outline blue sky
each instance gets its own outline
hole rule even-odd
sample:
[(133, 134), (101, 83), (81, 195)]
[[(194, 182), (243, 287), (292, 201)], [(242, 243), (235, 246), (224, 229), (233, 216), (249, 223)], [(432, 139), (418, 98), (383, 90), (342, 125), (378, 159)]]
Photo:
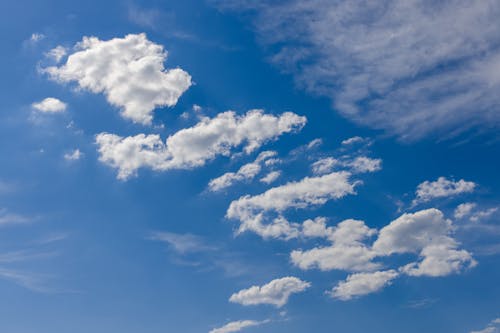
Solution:
[(384, 1), (369, 5), (361, 1), (201, 1), (81, 2), (21, 0), (0, 3), (1, 64), (0, 151), (0, 331), (12, 333), (57, 332), (340, 332), (437, 332), (492, 333), (500, 331), (500, 242), (499, 151), (500, 26), (496, 23), (500, 7), (495, 0), (476, 3), (448, 0), (441, 3)]

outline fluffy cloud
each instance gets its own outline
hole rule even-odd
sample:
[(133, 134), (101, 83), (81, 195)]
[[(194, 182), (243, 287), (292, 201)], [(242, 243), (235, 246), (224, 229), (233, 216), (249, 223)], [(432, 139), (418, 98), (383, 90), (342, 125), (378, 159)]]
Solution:
[(355, 158), (353, 161), (348, 164), (352, 169), (353, 172), (361, 173), (368, 172), (372, 172), (379, 171), (381, 168), (382, 160), (380, 159), (374, 159), (363, 156), (362, 156)]
[(226, 213), (226, 217), (232, 219), (236, 219), (240, 221), (239, 233), (246, 231), (252, 231), (264, 237), (281, 237), (288, 238), (295, 237), (294, 233), (295, 227), (291, 227), (285, 219), (280, 216), (267, 224), (268, 214), (274, 213), (280, 214), (286, 210), (292, 208), (297, 208), (301, 209), (325, 204), (327, 201), (339, 199), (347, 195), (355, 193), (354, 188), (357, 183), (350, 181), (350, 173), (343, 171), (341, 172), (336, 172), (317, 177), (308, 177), (296, 182), (290, 182), (284, 185), (272, 188), (261, 194), (253, 196), (248, 195), (241, 197), (231, 203)]
[(191, 85), (191, 76), (180, 68), (165, 70), (164, 65), (167, 55), (162, 46), (149, 41), (145, 34), (129, 34), (123, 38), (119, 38), (103, 41), (95, 37), (83, 37), (82, 41), (76, 44), (74, 53), (69, 55), (65, 64), (58, 67), (54, 66), (48, 67), (43, 70), (53, 79), (60, 82), (77, 82), (80, 88), (88, 90), (94, 93), (104, 93), (109, 103), (122, 109), (122, 116), (137, 123), (150, 124), (153, 118), (152, 113), (155, 108), (175, 105), (180, 97)]
[(472, 203), (463, 203), (459, 205), (458, 205), (454, 212), (454, 217), (457, 219), (461, 219), (470, 214), (472, 211), (477, 205), (478, 204)]
[(369, 237), (375, 234), (376, 231), (367, 227), (363, 221), (355, 220), (351, 219), (340, 222), (336, 227), (326, 227), (324, 219), (318, 219), (304, 222), (303, 230), (304, 236), (325, 237), (333, 243), (329, 246), (319, 247), (307, 250), (293, 250), (290, 257), (293, 264), (304, 270), (308, 269), (317, 268), (323, 271), (334, 270), (361, 271), (369, 271), (377, 269), (380, 265), (371, 261), (377, 256), (363, 241)]
[(499, 318), (492, 320), (488, 325), (487, 327), (479, 331), (472, 331), (469, 333), (498, 333), (500, 330), (500, 318)]
[(332, 172), (334, 167), (338, 165), (339, 161), (331, 157), (327, 157), (319, 160), (315, 162), (311, 165), (312, 171), (315, 175), (320, 175)]
[(284, 133), (300, 130), (304, 125), (307, 119), (293, 113), (287, 112), (277, 116), (266, 114), (261, 110), (253, 110), (240, 117), (231, 111), (218, 114), (215, 118), (203, 118), (199, 123), (192, 127), (183, 129), (168, 137), (164, 144), (159, 135), (149, 135), (141, 134), (124, 138), (114, 134), (104, 133), (96, 135), (96, 141), (100, 155), (100, 161), (118, 170), (118, 178), (123, 180), (135, 175), (140, 167), (147, 167), (157, 171), (162, 171), (170, 169), (189, 169), (202, 166), (208, 161), (213, 159), (218, 155), (228, 156), (232, 149), (245, 143), (244, 151), (249, 154), (266, 142), (276, 138)]
[(412, 202), (415, 204), (426, 202), (436, 198), (440, 198), (453, 196), (474, 191), (476, 185), (474, 182), (468, 181), (461, 179), (458, 181), (449, 180), (444, 177), (440, 177), (435, 181), (425, 181), (418, 185), (416, 192), (416, 199)]
[(349, 275), (346, 280), (339, 283), (334, 287), (330, 293), (332, 297), (345, 301), (357, 297), (376, 292), (380, 290), (392, 282), (400, 274), (394, 270), (389, 270), (387, 271), (380, 271), (365, 273), (358, 273)]
[(67, 109), (67, 104), (56, 98), (50, 97), (48, 97), (39, 102), (33, 103), (32, 106), (34, 109), (40, 112), (47, 113), (58, 113), (63, 112)]
[(418, 253), (422, 260), (419, 262), (406, 265), (402, 269), (405, 273), (415, 276), (443, 276), (458, 272), (465, 268), (472, 267), (476, 264), (470, 253), (464, 250), (457, 250), (458, 244), (450, 235), (453, 229), (451, 221), (444, 218), (442, 212), (436, 209), (427, 209), (411, 214), (404, 214), (379, 231), (379, 235), (373, 246), (373, 250), (379, 255), (386, 256), (399, 253)]
[(208, 333), (227, 333), (238, 332), (246, 328), (254, 326), (258, 326), (265, 323), (269, 322), (269, 320), (260, 321), (250, 320), (240, 320), (242, 321), (237, 321), (231, 322), (219, 328), (213, 329)]
[(301, 292), (310, 287), (310, 283), (301, 280), (295, 277), (283, 277), (285, 278), (276, 279), (262, 286), (253, 286), (247, 289), (242, 290), (232, 295), (229, 300), (234, 303), (238, 303), (244, 305), (249, 305), (270, 304), (279, 308), (285, 305), (292, 294)]
[(355, 173), (360, 173), (373, 172), (377, 171), (381, 169), (382, 159), (375, 159), (364, 156), (359, 156), (355, 158), (347, 160), (340, 160), (330, 157), (323, 158), (315, 162), (311, 165), (311, 169), (315, 175), (319, 175), (328, 173), (332, 172), (336, 168), (347, 168), (350, 172)]
[(209, 183), (209, 189), (214, 192), (219, 191), (226, 188), (231, 186), (236, 182), (247, 180), (252, 180), (256, 175), (260, 173), (262, 168), (260, 163), (261, 163), (272, 157), (276, 155), (276, 152), (272, 151), (265, 151), (260, 154), (254, 162), (245, 164), (236, 172), (228, 172), (221, 176), (211, 180)]
[(221, 7), (250, 12), (259, 39), (270, 50), (272, 61), (284, 70), (293, 74), (299, 86), (310, 92), (330, 97), (334, 102), (335, 109), (348, 118), (360, 124), (383, 129), (402, 138), (411, 140), (438, 133), (458, 133), (474, 126), (497, 128), (500, 124), (500, 96), (497, 92), (500, 87), (500, 28), (496, 23), (500, 13), (500, 3), (495, 0), (472, 2), (464, 0), (450, 0), (434, 2), (388, 0), (369, 2), (363, 0), (345, 1), (311, 0), (306, 2), (295, 0), (285, 2), (264, 0), (252, 1), (217, 0)]
[(63, 57), (67, 55), (67, 50), (65, 47), (61, 46), (57, 46), (46, 53), (46, 55), (47, 57), (52, 59), (57, 63), (59, 63), (62, 59)]

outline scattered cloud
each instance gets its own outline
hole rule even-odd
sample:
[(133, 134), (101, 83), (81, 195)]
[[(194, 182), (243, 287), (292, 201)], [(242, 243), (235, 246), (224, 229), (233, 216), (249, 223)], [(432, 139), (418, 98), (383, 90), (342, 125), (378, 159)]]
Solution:
[(470, 214), (472, 211), (477, 205), (476, 203), (463, 203), (459, 205), (458, 205), (454, 212), (454, 217), (457, 219), (461, 219)]
[(276, 138), (284, 133), (299, 131), (306, 124), (306, 118), (289, 112), (277, 116), (266, 114), (261, 110), (251, 110), (241, 117), (230, 111), (222, 113), (213, 118), (205, 118), (193, 127), (183, 129), (168, 137), (165, 143), (161, 140), (159, 135), (150, 135), (140, 134), (135, 136), (125, 137), (107, 133), (101, 133), (96, 136), (96, 141), (100, 155), (100, 161), (118, 170), (118, 178), (123, 180), (136, 175), (139, 168), (148, 167), (156, 171), (163, 171), (171, 169), (190, 169), (202, 166), (208, 161), (213, 159), (218, 155), (226, 156), (230, 154), (231, 149), (245, 143), (244, 150), (247, 154), (255, 150), (268, 141)]
[(492, 320), (484, 329), (477, 331), (472, 331), (469, 333), (496, 333), (500, 332), (500, 318), (499, 318)]
[(64, 159), (68, 161), (74, 161), (78, 160), (83, 157), (83, 153), (78, 149), (75, 149), (70, 152), (65, 154), (64, 155)]
[(50, 97), (48, 97), (39, 102), (34, 103), (33, 102), (32, 107), (36, 110), (43, 113), (60, 113), (65, 111), (67, 107), (67, 104), (56, 98)]
[(277, 155), (277, 153), (273, 151), (265, 151), (261, 152), (254, 162), (243, 165), (237, 172), (228, 172), (221, 176), (211, 180), (208, 185), (211, 192), (216, 192), (231, 186), (236, 182), (244, 181), (248, 181), (253, 179), (260, 173), (262, 168), (261, 164), (270, 158)]
[(341, 144), (345, 146), (349, 145), (353, 145), (359, 143), (365, 142), (368, 139), (359, 136), (355, 136), (350, 138), (349, 138), (342, 141)]
[(455, 196), (460, 194), (473, 192), (477, 185), (476, 183), (470, 181), (466, 181), (462, 179), (458, 181), (450, 180), (444, 177), (440, 177), (435, 181), (425, 181), (418, 185), (416, 192), (416, 197), (413, 202), (413, 205), (430, 201), (436, 198), (441, 198)]
[(46, 55), (48, 58), (52, 59), (57, 63), (58, 63), (66, 56), (68, 51), (67, 48), (64, 47), (60, 45), (56, 47), (47, 52)]
[(263, 0), (256, 1), (215, 0), (220, 8), (248, 13), (259, 39), (268, 49), (272, 63), (293, 75), (298, 85), (310, 93), (331, 97), (335, 110), (356, 123), (384, 130), (405, 140), (413, 140), (428, 136), (463, 132), (474, 127), (496, 129), (500, 124), (499, 70), (500, 66), (500, 27), (495, 24), (500, 13), (500, 4), (495, 0), (476, 2), (453, 0), (442, 2), (397, 1), (367, 2), (362, 0), (344, 1), (312, 0), (306, 3), (296, 0), (284, 2)]
[(330, 293), (332, 297), (345, 301), (361, 296), (376, 292), (382, 289), (391, 283), (395, 278), (399, 276), (398, 272), (394, 270), (389, 270), (387, 271), (380, 271), (365, 273), (358, 273), (349, 275), (346, 280), (339, 283), (334, 287)]
[(331, 172), (333, 171), (335, 166), (336, 166), (340, 163), (338, 160), (331, 157), (327, 157), (316, 161), (311, 166), (313, 174), (318, 175), (326, 174)]
[(9, 212), (7, 209), (1, 207), (0, 212), (0, 227), (9, 225), (13, 225), (24, 224), (32, 222), (34, 218)]
[(245, 289), (231, 295), (229, 301), (235, 303), (246, 305), (270, 304), (279, 308), (285, 305), (292, 294), (302, 292), (310, 287), (310, 283), (301, 280), (295, 277), (284, 277), (282, 278), (276, 279), (262, 286), (253, 286), (247, 289)]
[(46, 36), (44, 34), (40, 33), (34, 33), (31, 35), (29, 40), (34, 43), (38, 42), (46, 38)]
[(260, 321), (250, 320), (239, 320), (241, 321), (236, 321), (230, 322), (227, 324), (219, 328), (212, 329), (209, 333), (227, 333), (238, 332), (246, 328), (255, 326), (259, 326), (261, 325), (269, 322), (269, 320)]
[(174, 251), (179, 253), (184, 254), (196, 252), (209, 251), (215, 250), (215, 247), (210, 246), (205, 243), (202, 238), (196, 235), (188, 234), (178, 234), (164, 231), (160, 232), (160, 231), (152, 233), (149, 239), (153, 240), (160, 241), (167, 243)]
[(166, 70), (163, 64), (167, 57), (167, 53), (162, 46), (149, 41), (145, 34), (129, 34), (123, 38), (119, 38), (103, 41), (95, 37), (83, 37), (82, 41), (76, 44), (74, 53), (69, 55), (65, 64), (58, 67), (53, 66), (42, 69), (52, 79), (62, 83), (67, 82), (77, 82), (79, 87), (95, 93), (104, 93), (109, 103), (122, 108), (121, 115), (125, 118), (137, 123), (148, 125), (152, 122), (154, 109), (158, 107), (174, 106), (180, 97), (191, 85), (191, 75), (179, 68)]

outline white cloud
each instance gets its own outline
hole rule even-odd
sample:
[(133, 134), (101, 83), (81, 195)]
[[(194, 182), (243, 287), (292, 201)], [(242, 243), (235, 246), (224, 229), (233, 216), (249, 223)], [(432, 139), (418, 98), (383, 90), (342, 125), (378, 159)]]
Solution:
[(125, 138), (114, 134), (101, 133), (96, 136), (96, 141), (100, 155), (100, 161), (117, 169), (119, 179), (126, 179), (137, 174), (138, 168), (147, 167), (157, 171), (162, 171), (172, 169), (189, 169), (202, 166), (208, 161), (213, 159), (218, 155), (228, 156), (232, 149), (245, 143), (244, 152), (250, 153), (268, 141), (276, 138), (282, 134), (299, 130), (304, 126), (306, 119), (293, 113), (287, 112), (277, 116), (266, 114), (261, 110), (252, 110), (244, 115), (238, 116), (232, 111), (221, 113), (214, 118), (204, 118), (195, 126), (181, 130), (169, 136), (164, 144), (159, 135), (149, 135), (141, 134)]
[(391, 283), (395, 278), (399, 276), (398, 272), (394, 270), (389, 270), (387, 271), (380, 271), (365, 273), (358, 273), (349, 275), (346, 280), (339, 283), (334, 287), (330, 293), (332, 297), (345, 301), (357, 297), (376, 292), (380, 290)]
[(231, 295), (229, 301), (235, 303), (246, 305), (270, 304), (279, 308), (285, 305), (292, 294), (302, 292), (310, 287), (310, 283), (299, 279), (295, 277), (284, 277), (282, 278), (276, 279), (262, 286), (253, 286), (247, 289), (245, 289)]
[(440, 198), (454, 196), (465, 193), (473, 192), (477, 185), (473, 182), (461, 179), (458, 181), (449, 180), (444, 177), (440, 177), (435, 181), (425, 181), (418, 185), (416, 192), (416, 198), (413, 202), (413, 204), (416, 204), (429, 201), (436, 198)]
[(284, 70), (293, 74), (298, 84), (309, 92), (330, 97), (341, 114), (357, 123), (383, 129), (404, 139), (415, 139), (440, 133), (460, 132), (475, 126), (498, 128), (500, 121), (499, 105), (500, 71), (500, 28), (496, 23), (500, 13), (500, 3), (495, 0), (480, 1), (452, 0), (433, 2), (391, 0), (368, 2), (362, 0), (344, 1), (315, 0), (309, 1), (251, 1), (217, 0), (221, 7), (249, 11), (260, 41), (272, 52), (272, 61)]
[(366, 139), (359, 136), (356, 136), (349, 138), (342, 141), (341, 144), (344, 145), (352, 145), (358, 143), (364, 142)]
[(67, 55), (67, 49), (64, 47), (59, 45), (59, 46), (56, 47), (52, 49), (46, 53), (46, 56), (52, 59), (57, 63), (59, 63), (62, 59), (63, 57)]
[(311, 165), (312, 171), (315, 175), (320, 175), (329, 173), (333, 171), (334, 167), (338, 165), (339, 161), (331, 157), (327, 157), (319, 160), (315, 162)]
[(45, 113), (58, 113), (63, 112), (67, 109), (67, 104), (56, 98), (50, 97), (48, 97), (39, 102), (33, 103), (32, 106), (35, 110)]
[(281, 171), (271, 171), (265, 176), (260, 179), (260, 182), (267, 184), (270, 184), (277, 180), (281, 175)]
[(210, 190), (213, 192), (219, 191), (228, 187), (239, 181), (251, 180), (257, 176), (260, 172), (262, 168), (260, 163), (277, 154), (273, 151), (265, 151), (260, 153), (254, 162), (245, 164), (236, 172), (230, 172), (226, 173), (221, 176), (211, 180), (208, 185)]
[(324, 218), (306, 221), (303, 226), (303, 232), (305, 236), (322, 237), (328, 238), (333, 243), (329, 246), (317, 247), (307, 250), (295, 250), (290, 254), (290, 258), (293, 264), (304, 270), (317, 268), (323, 271), (334, 270), (361, 271), (369, 271), (377, 269), (380, 265), (372, 262), (376, 255), (370, 248), (363, 243), (364, 240), (375, 234), (376, 231), (367, 227), (363, 221), (355, 220), (351, 219), (342, 221), (335, 227), (326, 227)]
[(361, 156), (356, 158), (348, 165), (352, 168), (353, 173), (354, 172), (362, 173), (367, 172), (372, 172), (379, 171), (381, 168), (382, 160), (380, 159), (373, 159), (365, 156)]
[(219, 328), (213, 329), (208, 333), (227, 333), (238, 332), (244, 329), (249, 327), (258, 326), (269, 322), (269, 320), (260, 321), (250, 320), (240, 320), (242, 321), (237, 321), (231, 322)]
[(0, 208), (0, 227), (8, 225), (13, 225), (24, 224), (32, 222), (35, 218), (25, 216), (19, 214), (11, 213), (6, 209), (4, 208)]
[(457, 219), (461, 219), (470, 214), (472, 211), (477, 205), (478, 204), (472, 203), (463, 203), (459, 205), (458, 205), (454, 212), (454, 217)]
[(476, 212), (470, 216), (470, 220), (473, 222), (477, 222), (481, 220), (486, 219), (493, 215), (494, 214), (498, 211), (498, 207), (493, 207), (488, 209)]
[(82, 159), (83, 153), (78, 149), (74, 149), (72, 152), (64, 154), (64, 159), (65, 159), (69, 161), (75, 161), (80, 159), (81, 157)]
[(302, 209), (322, 205), (331, 200), (339, 199), (347, 195), (355, 193), (354, 188), (357, 183), (349, 181), (350, 173), (343, 171), (316, 177), (308, 177), (296, 182), (290, 182), (284, 185), (272, 188), (261, 194), (253, 196), (247, 195), (231, 202), (226, 214), (227, 218), (239, 220), (240, 222), (238, 233), (246, 231), (252, 231), (264, 237), (272, 237), (276, 238), (280, 237), (287, 238), (296, 237), (295, 226), (291, 226), (284, 218), (280, 216), (269, 223), (265, 223), (268, 219), (267, 215), (271, 213), (280, 214), (286, 210), (292, 208)]
[(422, 260), (419, 262), (406, 265), (401, 269), (406, 273), (413, 276), (443, 276), (459, 272), (465, 268), (473, 267), (476, 263), (469, 252), (457, 249), (459, 244), (450, 236), (453, 230), (451, 221), (444, 218), (443, 213), (436, 209), (432, 208), (411, 214), (404, 214), (380, 230), (378, 238), (373, 245), (373, 249), (378, 255), (385, 256), (400, 253), (418, 253)]
[(104, 93), (109, 103), (122, 108), (122, 116), (137, 123), (151, 124), (153, 116), (153, 110), (158, 107), (175, 106), (180, 96), (191, 86), (191, 76), (180, 68), (165, 70), (164, 63), (168, 54), (163, 47), (148, 40), (145, 34), (129, 34), (123, 38), (119, 38), (103, 41), (95, 37), (84, 37), (75, 47), (76, 51), (68, 56), (66, 63), (59, 67), (53, 66), (45, 68), (44, 72), (48, 73), (52, 79), (61, 82), (77, 82), (80, 88), (88, 90), (94, 93)]
[(478, 331), (472, 331), (469, 333), (496, 333), (500, 332), (500, 318), (498, 318), (491, 321), (486, 328), (483, 329)]
[(194, 252), (207, 251), (214, 250), (214, 248), (205, 244), (205, 242), (198, 236), (190, 234), (179, 234), (168, 232), (163, 231), (163, 232), (158, 231), (152, 233), (149, 239), (154, 240), (161, 241), (167, 243), (172, 249), (181, 254), (184, 254)]
[(37, 42), (42, 40), (46, 38), (46, 36), (44, 34), (40, 33), (33, 33), (30, 37), (30, 41), (33, 42)]

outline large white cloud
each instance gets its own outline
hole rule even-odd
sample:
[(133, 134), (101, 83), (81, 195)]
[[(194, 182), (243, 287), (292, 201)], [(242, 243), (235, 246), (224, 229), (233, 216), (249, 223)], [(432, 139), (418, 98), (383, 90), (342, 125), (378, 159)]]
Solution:
[(246, 328), (254, 326), (258, 326), (265, 323), (269, 322), (269, 320), (260, 321), (250, 320), (239, 320), (241, 321), (236, 321), (230, 322), (227, 324), (219, 328), (212, 329), (209, 333), (229, 333), (238, 332)]
[(104, 93), (109, 103), (122, 109), (122, 116), (135, 122), (145, 124), (151, 124), (153, 110), (158, 107), (175, 105), (180, 97), (191, 85), (191, 78), (189, 74), (180, 68), (166, 70), (163, 64), (167, 57), (167, 53), (162, 46), (149, 41), (145, 34), (130, 34), (122, 38), (114, 38), (110, 40), (104, 41), (94, 37), (83, 37), (82, 41), (76, 44), (74, 53), (69, 55), (65, 64), (45, 68), (44, 71), (49, 74), (51, 78), (60, 82), (77, 82), (80, 88), (88, 90), (94, 93)]
[(400, 274), (394, 270), (389, 270), (387, 271), (380, 271), (364, 273), (358, 273), (349, 275), (346, 280), (339, 283), (334, 287), (330, 293), (332, 297), (345, 301), (357, 297), (376, 292), (380, 290), (392, 282)]
[(249, 305), (270, 304), (279, 308), (285, 305), (292, 294), (301, 292), (310, 287), (310, 283), (295, 277), (284, 277), (282, 278), (276, 279), (262, 286), (253, 286), (247, 289), (245, 289), (231, 295), (230, 302), (237, 303), (244, 305)]
[(440, 177), (435, 181), (425, 181), (417, 186), (416, 197), (412, 204), (415, 204), (423, 202), (427, 202), (433, 199), (453, 196), (474, 191), (477, 185), (473, 182), (460, 179), (459, 181), (449, 180), (444, 177)]
[(421, 261), (404, 266), (402, 270), (409, 275), (418, 276), (424, 275), (429, 276), (443, 276), (459, 272), (465, 268), (474, 266), (476, 263), (469, 252), (457, 249), (459, 245), (457, 241), (450, 236), (453, 230), (451, 221), (444, 218), (443, 213), (436, 209), (427, 209), (411, 214), (404, 214), (379, 231), (379, 236), (373, 245), (373, 249), (379, 256), (386, 256), (399, 253), (416, 253), (421, 257)]
[(290, 112), (286, 112), (278, 116), (266, 114), (261, 110), (253, 110), (240, 117), (231, 111), (221, 113), (213, 118), (203, 118), (199, 123), (192, 127), (183, 129), (168, 137), (164, 144), (159, 135), (150, 135), (140, 134), (135, 136), (125, 137), (107, 133), (101, 133), (96, 136), (96, 141), (100, 155), (100, 161), (117, 169), (119, 179), (126, 179), (136, 174), (139, 168), (146, 167), (159, 171), (171, 169), (188, 169), (202, 166), (208, 161), (213, 159), (218, 155), (229, 155), (233, 148), (245, 144), (244, 149), (246, 153), (250, 153), (266, 142), (276, 138), (282, 134), (301, 129), (304, 125), (307, 119)]
[(387, 0), (367, 2), (363, 0), (345, 1), (317, 0), (307, 1), (257, 1), (215, 0), (223, 7), (252, 12), (255, 29), (261, 42), (269, 47), (272, 61), (284, 70), (293, 74), (298, 84), (310, 92), (331, 97), (336, 110), (358, 123), (386, 130), (403, 138), (414, 139), (438, 132), (452, 135), (478, 125), (495, 129), (500, 125), (500, 48), (500, 27), (497, 23), (500, 12), (500, 3), (496, 0), (475, 1), (459, 0), (431, 1), (407, 1)]

